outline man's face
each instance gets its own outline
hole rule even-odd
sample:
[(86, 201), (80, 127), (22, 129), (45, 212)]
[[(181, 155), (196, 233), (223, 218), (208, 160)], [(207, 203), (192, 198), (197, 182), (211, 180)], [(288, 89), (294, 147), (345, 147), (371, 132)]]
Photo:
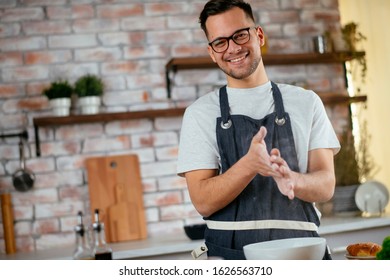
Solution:
[[(243, 79), (247, 78), (256, 71), (261, 60), (261, 53), (260, 48), (263, 43), (264, 45), (264, 36), (260, 27), (249, 29), (250, 39), (247, 43), (240, 45), (236, 44), (233, 40), (229, 39), (229, 45), (227, 50), (221, 53), (215, 52), (209, 45), (208, 50), (211, 57), (225, 73), (229, 76), (235, 79)], [(254, 22), (245, 15), (244, 11), (238, 8), (234, 8), (222, 14), (209, 17), (206, 22), (209, 42), (213, 42), (215, 39), (223, 37), (229, 37), (239, 30), (250, 27), (254, 27)]]

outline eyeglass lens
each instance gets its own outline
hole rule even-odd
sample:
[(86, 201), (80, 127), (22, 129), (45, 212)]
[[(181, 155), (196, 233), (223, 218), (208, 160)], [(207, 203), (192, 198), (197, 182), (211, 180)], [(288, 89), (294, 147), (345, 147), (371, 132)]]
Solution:
[(232, 36), (228, 37), (219, 38), (215, 40), (209, 44), (213, 49), (216, 52), (223, 52), (227, 50), (229, 46), (229, 42), (231, 38), (236, 44), (240, 45), (244, 44), (248, 42), (250, 38), (250, 34), (249, 32), (250, 28), (246, 28), (236, 31)]

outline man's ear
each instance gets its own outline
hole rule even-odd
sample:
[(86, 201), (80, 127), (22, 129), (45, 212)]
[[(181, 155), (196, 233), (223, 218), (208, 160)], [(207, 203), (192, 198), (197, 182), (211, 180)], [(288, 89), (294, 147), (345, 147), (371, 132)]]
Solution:
[(256, 27), (256, 29), (257, 35), (260, 41), (260, 46), (264, 46), (265, 42), (265, 36), (263, 31), (261, 27), (260, 26)]
[(213, 50), (212, 50), (211, 46), (207, 46), (209, 47), (207, 49), (210, 56), (214, 63), (216, 63), (216, 61)]

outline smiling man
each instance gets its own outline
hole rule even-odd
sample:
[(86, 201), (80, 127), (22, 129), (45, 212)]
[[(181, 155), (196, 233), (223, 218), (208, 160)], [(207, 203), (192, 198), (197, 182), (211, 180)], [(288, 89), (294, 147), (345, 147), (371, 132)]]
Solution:
[[(200, 16), (199, 20), (209, 42), (208, 51), (212, 59), (226, 75), (227, 85), (200, 98), (187, 108), (183, 120), (180, 141), (177, 173), (181, 176), (185, 176), (193, 205), (204, 218), (207, 224), (205, 239), (208, 257), (217, 256), (226, 259), (244, 259), (243, 246), (252, 243), (285, 238), (318, 236), (319, 216), (313, 203), (327, 201), (333, 196), (335, 183), (333, 157), (340, 147), (338, 140), (319, 97), (312, 91), (290, 85), (273, 83), (268, 79), (261, 55), (261, 47), (266, 42), (262, 28), (256, 25), (251, 6), (243, 1), (235, 0), (212, 0), (207, 2)], [(324, 259), (330, 259), (329, 253), (325, 252)]]

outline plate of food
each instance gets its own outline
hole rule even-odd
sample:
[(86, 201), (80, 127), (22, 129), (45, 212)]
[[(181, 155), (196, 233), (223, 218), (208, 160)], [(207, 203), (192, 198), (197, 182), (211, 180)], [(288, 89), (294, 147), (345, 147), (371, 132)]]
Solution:
[(375, 214), (383, 212), (389, 201), (389, 193), (385, 185), (377, 181), (367, 181), (359, 186), (355, 194), (355, 201), (357, 206), (361, 211)]
[(382, 250), (382, 246), (376, 243), (372, 242), (364, 242), (360, 243), (356, 243), (348, 245), (346, 249), (347, 253), (345, 255), (346, 258), (352, 260), (375, 260), (376, 258), (376, 254), (380, 251)]

